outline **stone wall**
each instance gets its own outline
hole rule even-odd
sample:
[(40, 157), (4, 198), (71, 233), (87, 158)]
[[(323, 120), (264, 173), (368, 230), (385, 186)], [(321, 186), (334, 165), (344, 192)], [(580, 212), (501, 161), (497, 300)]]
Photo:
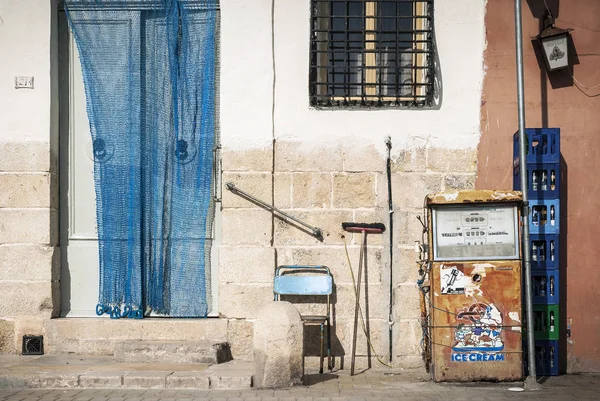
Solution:
[[(271, 203), (307, 223), (322, 229), (324, 238), (321, 242), (294, 225), (247, 201), (223, 187), (222, 232), (219, 271), (219, 313), (235, 326), (235, 340), (232, 346), (234, 357), (251, 357), (250, 337), (253, 323), (262, 307), (273, 300), (272, 286), (275, 267), (285, 264), (323, 264), (329, 266), (334, 277), (335, 293), (333, 297), (333, 353), (337, 356), (351, 356), (355, 298), (350, 270), (344, 247), (344, 237), (347, 244), (350, 262), (355, 275), (357, 271), (361, 236), (342, 231), (341, 223), (346, 221), (370, 223), (381, 222), (389, 228), (386, 159), (372, 148), (351, 147), (348, 142), (337, 147), (316, 147), (308, 151), (300, 144), (284, 140), (275, 142), (275, 147), (245, 152), (223, 150), (223, 185), (228, 182), (262, 200)], [(417, 271), (413, 242), (421, 240), (422, 226), (416, 217), (423, 214), (423, 201), (426, 194), (440, 191), (473, 188), (476, 166), (474, 149), (453, 150), (433, 148), (423, 145), (392, 152), (392, 186), (394, 211), (393, 309), (393, 342), (394, 364), (408, 368), (423, 368), (419, 346), (421, 338), (419, 296), (416, 285)], [(357, 366), (367, 366), (368, 354), (376, 367), (375, 355), (388, 359), (389, 269), (389, 231), (381, 235), (369, 235), (367, 262), (362, 280), (361, 302), (374, 352), (369, 351), (365, 336), (360, 328), (357, 343)], [(310, 355), (318, 355), (318, 330), (307, 329), (306, 351)], [(301, 312), (317, 312), (321, 305), (299, 304)], [(307, 364), (317, 364), (318, 358), (308, 358)], [(345, 358), (345, 365), (349, 367), (349, 358)], [(365, 308), (365, 292), (368, 304)]]
[(20, 349), (20, 340), (23, 334), (42, 335), (44, 320), (57, 314), (59, 255), (57, 244), (57, 202), (58, 192), (56, 172), (56, 159), (51, 155), (48, 143), (30, 141), (26, 142), (13, 142), (1, 141), (0, 147), (0, 228), (0, 352), (13, 353)]

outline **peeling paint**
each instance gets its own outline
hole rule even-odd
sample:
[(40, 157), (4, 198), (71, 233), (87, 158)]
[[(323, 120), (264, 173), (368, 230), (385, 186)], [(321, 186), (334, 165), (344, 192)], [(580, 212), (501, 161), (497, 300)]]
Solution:
[(509, 312), (508, 315), (513, 321), (521, 322), (520, 318), (519, 317), (519, 313), (515, 311), (511, 312)]
[(484, 269), (484, 275), (485, 273), (485, 268), (495, 268), (496, 266), (490, 263), (481, 263), (477, 264), (478, 263), (472, 265), (477, 269)]
[(450, 193), (446, 194), (442, 194), (443, 197), (448, 201), (452, 201), (457, 199), (459, 194), (457, 193)]
[(522, 200), (522, 193), (519, 191), (493, 190), (463, 190), (465, 191), (431, 194), (426, 197), (426, 204), (448, 204), (471, 203), (477, 203), (510, 202), (518, 202)]
[(513, 199), (515, 196), (514, 192), (510, 191), (512, 192), (504, 192), (506, 193), (499, 192), (495, 192), (492, 196), (493, 199), (504, 199), (508, 198)]

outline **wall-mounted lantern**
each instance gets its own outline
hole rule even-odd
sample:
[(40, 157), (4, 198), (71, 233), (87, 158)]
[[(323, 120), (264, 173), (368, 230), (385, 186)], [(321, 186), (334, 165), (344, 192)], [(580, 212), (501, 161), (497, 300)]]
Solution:
[(564, 68), (569, 67), (569, 37), (571, 29), (562, 29), (554, 26), (554, 20), (550, 14), (546, 19), (545, 25), (546, 25), (545, 29), (535, 38), (539, 44), (543, 54), (547, 70), (550, 72)]

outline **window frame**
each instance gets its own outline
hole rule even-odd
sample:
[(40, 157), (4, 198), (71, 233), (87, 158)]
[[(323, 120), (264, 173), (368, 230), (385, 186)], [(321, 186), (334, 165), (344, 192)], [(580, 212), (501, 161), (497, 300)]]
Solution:
[[(430, 107), (433, 103), (435, 71), (434, 65), (435, 49), (433, 38), (433, 0), (311, 0), (311, 24), (309, 88), (310, 105), (318, 108), (341, 107)], [(384, 19), (390, 17), (379, 14), (378, 6), (396, 3), (395, 45), (391, 52), (378, 50), (377, 45), (390, 40), (381, 39), (392, 32), (381, 28)], [(362, 38), (358, 41), (349, 37), (358, 31), (349, 29), (349, 19), (363, 18)], [(341, 31), (332, 28), (334, 18), (345, 17), (345, 29)], [(411, 15), (400, 15), (398, 5), (411, 3), (413, 11)], [(332, 12), (334, 3), (340, 3), (346, 6), (346, 15), (337, 15)], [(395, 55), (392, 65), (383, 65), (378, 60), (386, 53)], [(412, 19), (412, 26), (410, 30), (399, 30), (398, 25), (401, 19)], [(363, 8), (361, 15), (350, 15), (349, 4), (361, 4)], [(410, 66), (401, 66), (400, 53), (411, 53)], [(382, 83), (382, 76), (392, 69), (394, 83)], [(344, 83), (334, 82), (339, 69), (343, 69)], [(410, 83), (399, 82), (407, 69), (410, 74)], [(360, 54), (358, 66), (352, 66), (352, 55)], [(340, 67), (339, 60), (333, 60), (334, 54), (343, 54), (344, 60)], [(410, 33), (412, 40), (399, 40), (400, 35)], [(333, 35), (345, 34), (345, 40), (334, 40)], [(350, 46), (362, 40), (362, 46), (357, 49)], [(360, 79), (358, 83), (350, 83), (351, 77)], [(411, 46), (400, 48), (400, 43), (407, 43)], [(341, 43), (345, 45), (342, 51), (337, 47)], [(343, 95), (335, 94), (343, 87)], [(409, 94), (404, 93), (407, 87), (411, 89)], [(393, 94), (384, 93), (391, 89)]]

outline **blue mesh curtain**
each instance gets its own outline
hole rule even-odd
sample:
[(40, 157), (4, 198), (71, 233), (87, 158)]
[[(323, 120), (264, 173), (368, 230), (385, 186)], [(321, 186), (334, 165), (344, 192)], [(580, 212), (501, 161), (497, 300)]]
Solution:
[(93, 146), (100, 270), (98, 314), (108, 313), (113, 317), (141, 317), (149, 312), (176, 317), (204, 317), (210, 308), (210, 250), (214, 207), (213, 202), (216, 105), (215, 91), (216, 87), (215, 65), (218, 0), (193, 1), (189, 0), (65, 0), (65, 9), (80, 55)]

